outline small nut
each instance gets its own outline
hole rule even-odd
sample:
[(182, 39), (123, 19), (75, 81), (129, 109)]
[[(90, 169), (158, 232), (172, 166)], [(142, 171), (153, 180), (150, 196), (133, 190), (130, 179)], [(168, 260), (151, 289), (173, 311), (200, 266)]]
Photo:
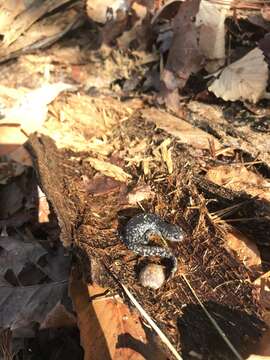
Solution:
[(165, 280), (165, 274), (164, 267), (160, 265), (154, 264), (147, 264), (141, 271), (139, 275), (139, 280), (142, 286), (151, 288), (155, 290), (159, 288), (164, 284)]

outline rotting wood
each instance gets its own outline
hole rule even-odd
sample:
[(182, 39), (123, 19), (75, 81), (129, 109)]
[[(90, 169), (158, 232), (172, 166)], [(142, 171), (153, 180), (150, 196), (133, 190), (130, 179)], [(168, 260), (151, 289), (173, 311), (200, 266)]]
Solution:
[(72, 244), (73, 234), (76, 218), (76, 212), (73, 203), (66, 195), (69, 195), (68, 185), (65, 181), (63, 168), (64, 164), (64, 160), (61, 156), (54, 143), (50, 138), (44, 136), (40, 137), (36, 135), (31, 135), (28, 142), (27, 147), (31, 154), (35, 164), (35, 168), (37, 172), (41, 188), (46, 195), (56, 214), (61, 232), (60, 236), (64, 246), (68, 246)]
[[(173, 250), (178, 256), (180, 266), (176, 276), (156, 292), (140, 287), (135, 272), (148, 260), (142, 259), (138, 260), (122, 243), (117, 235), (117, 229), (121, 224), (120, 218), (127, 219), (135, 212), (128, 203), (125, 192), (112, 191), (108, 202), (107, 195), (89, 196), (85, 190), (79, 174), (87, 173), (90, 178), (95, 174), (90, 165), (76, 161), (76, 156), (82, 160), (90, 154), (72, 154), (73, 161), (68, 154), (54, 150), (51, 142), (42, 136), (39, 140), (35, 137), (31, 138), (31, 143), (39, 164), (38, 169), (43, 189), (55, 210), (65, 238), (74, 239), (75, 244), (85, 256), (84, 261), (85, 267), (91, 269), (91, 257), (102, 263), (102, 269), (130, 287), (140, 303), (159, 325), (175, 346), (187, 357), (191, 350), (202, 354), (204, 359), (231, 359), (231, 352), (222, 342), (219, 335), (206, 318), (204, 313), (181, 276), (182, 271), (199, 298), (240, 353), (248, 352), (249, 343), (258, 341), (263, 331), (264, 326), (260, 316), (260, 308), (254, 295), (252, 286), (249, 281), (249, 272), (241, 262), (231, 253), (227, 251), (220, 231), (210, 219), (202, 201), (204, 192), (197, 189), (194, 173), (198, 171), (195, 158), (176, 141), (172, 141), (175, 172), (168, 177), (166, 164), (162, 163), (162, 159), (157, 161), (154, 175), (142, 181), (151, 186), (154, 196), (141, 204), (146, 211), (157, 212), (169, 221), (175, 221), (182, 225), (187, 234), (186, 239)], [(129, 119), (119, 127), (114, 127), (108, 140), (121, 142), (121, 148), (128, 150), (132, 138), (136, 137), (140, 143), (146, 136), (151, 140), (151, 147), (159, 146), (169, 135), (164, 132), (155, 130), (154, 124), (137, 119)], [(239, 201), (241, 197), (238, 193), (219, 187), (225, 201), (222, 205)], [(140, 174), (140, 169), (131, 165), (128, 170), (133, 178), (132, 187), (136, 185)], [(145, 148), (146, 153), (152, 150)]]

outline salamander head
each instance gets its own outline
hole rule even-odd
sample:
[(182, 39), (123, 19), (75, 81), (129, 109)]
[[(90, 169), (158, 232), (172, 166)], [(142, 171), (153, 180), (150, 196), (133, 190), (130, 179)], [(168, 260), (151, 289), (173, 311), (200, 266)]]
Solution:
[(161, 234), (168, 240), (174, 242), (178, 242), (183, 240), (184, 235), (183, 231), (179, 226), (171, 224), (169, 224), (166, 226), (166, 230)]

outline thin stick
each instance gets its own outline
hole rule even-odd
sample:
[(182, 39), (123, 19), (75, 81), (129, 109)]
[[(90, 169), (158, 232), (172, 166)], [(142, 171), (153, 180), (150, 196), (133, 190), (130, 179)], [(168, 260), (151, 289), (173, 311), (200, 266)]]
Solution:
[(180, 275), (182, 276), (192, 293), (202, 308), (206, 315), (218, 332), (224, 341), (228, 346), (234, 354), (238, 360), (243, 360), (243, 358), (241, 356), (230, 341), (227, 337), (226, 335), (215, 320), (208, 311), (197, 295), (192, 287), (184, 274)]
[(137, 301), (127, 288), (126, 286), (121, 283), (122, 288), (123, 288), (127, 295), (138, 310), (142, 316), (146, 319), (151, 326), (158, 335), (163, 342), (169, 349), (175, 357), (178, 360), (183, 360), (179, 353), (177, 351), (163, 332), (162, 332), (151, 318)]

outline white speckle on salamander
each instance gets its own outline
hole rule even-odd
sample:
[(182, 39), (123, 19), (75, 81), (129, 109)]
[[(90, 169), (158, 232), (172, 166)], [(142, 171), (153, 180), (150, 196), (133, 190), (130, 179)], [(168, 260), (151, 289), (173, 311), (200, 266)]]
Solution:
[(157, 235), (162, 237), (170, 241), (178, 242), (183, 240), (184, 235), (183, 231), (179, 226), (172, 224), (168, 223), (161, 218), (157, 215), (148, 213), (142, 213), (131, 218), (124, 229), (122, 236), (124, 242), (127, 247), (131, 250), (140, 255), (145, 256), (159, 256), (163, 258), (168, 258), (172, 260), (173, 264), (172, 275), (177, 269), (177, 260), (170, 249), (157, 246), (149, 246), (149, 235)]

